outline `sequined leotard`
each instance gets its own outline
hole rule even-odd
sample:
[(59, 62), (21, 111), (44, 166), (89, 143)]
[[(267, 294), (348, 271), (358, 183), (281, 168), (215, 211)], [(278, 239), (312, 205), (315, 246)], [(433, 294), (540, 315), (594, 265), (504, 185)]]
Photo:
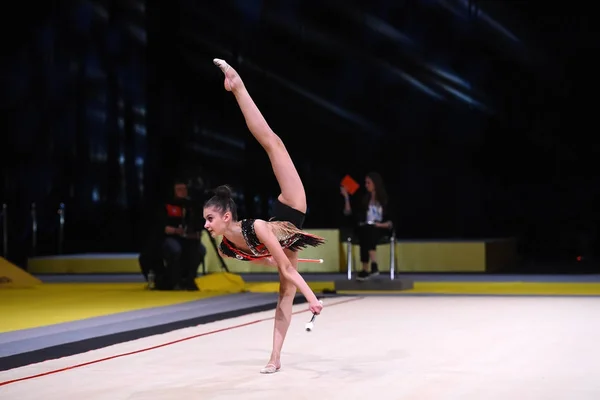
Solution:
[[(241, 231), (247, 246), (250, 250), (250, 253), (238, 248), (235, 244), (231, 242), (225, 237), (223, 237), (220, 247), (221, 252), (228, 257), (233, 257), (239, 260), (246, 261), (250, 261), (272, 256), (271, 255), (265, 245), (261, 243), (256, 234), (254, 228), (254, 219), (245, 219), (241, 221)], [(268, 223), (272, 228), (282, 248), (297, 251), (309, 246), (316, 247), (324, 243), (324, 238), (310, 234), (299, 229), (289, 222), (285, 221), (269, 221)]]

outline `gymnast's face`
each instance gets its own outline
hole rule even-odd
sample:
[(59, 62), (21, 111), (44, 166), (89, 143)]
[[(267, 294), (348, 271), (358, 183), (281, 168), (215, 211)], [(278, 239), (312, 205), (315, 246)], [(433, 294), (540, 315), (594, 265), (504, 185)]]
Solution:
[(210, 233), (212, 237), (220, 236), (224, 234), (229, 226), (232, 220), (232, 216), (230, 211), (225, 212), (214, 207), (205, 207), (203, 214), (205, 221), (204, 228)]

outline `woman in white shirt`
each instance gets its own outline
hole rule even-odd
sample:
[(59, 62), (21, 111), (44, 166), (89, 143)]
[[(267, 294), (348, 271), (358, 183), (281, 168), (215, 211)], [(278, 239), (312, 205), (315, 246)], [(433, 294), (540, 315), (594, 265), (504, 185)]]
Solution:
[(393, 227), (388, 197), (383, 180), (380, 174), (376, 172), (371, 172), (365, 176), (365, 186), (366, 192), (364, 196), (356, 201), (354, 207), (351, 206), (349, 194), (345, 188), (341, 187), (341, 193), (345, 200), (344, 213), (346, 216), (353, 215), (358, 228), (358, 238), (360, 249), (360, 258), (362, 265), (362, 269), (358, 275), (358, 279), (365, 279), (371, 276), (378, 275), (379, 273), (376, 255), (376, 247), (383, 235), (389, 232)]

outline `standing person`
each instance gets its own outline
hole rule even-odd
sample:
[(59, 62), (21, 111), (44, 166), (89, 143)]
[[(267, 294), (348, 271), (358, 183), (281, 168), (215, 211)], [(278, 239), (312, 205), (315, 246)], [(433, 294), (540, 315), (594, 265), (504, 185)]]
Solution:
[(233, 93), (250, 131), (265, 150), (271, 162), (272, 168), (281, 190), (273, 209), (274, 216), (268, 221), (256, 219), (245, 219), (238, 222), (236, 205), (232, 198), (230, 188), (222, 185), (216, 190), (215, 195), (206, 202), (204, 208), (205, 227), (212, 236), (223, 236), (219, 249), (222, 255), (248, 261), (252, 261), (278, 267), (280, 282), (279, 297), (275, 315), (272, 352), (267, 364), (260, 373), (273, 373), (279, 371), (281, 364), (280, 358), (284, 340), (291, 321), (293, 302), (297, 289), (303, 294), (309, 304), (309, 310), (318, 315), (323, 307), (304, 279), (297, 271), (298, 251), (307, 246), (318, 246), (325, 242), (322, 238), (302, 231), (307, 205), (303, 184), (289, 155), (281, 139), (271, 129), (251, 97), (238, 73), (223, 60), (215, 59), (214, 63), (221, 69), (225, 76), (224, 86), (226, 90)]
[(391, 211), (388, 197), (383, 180), (380, 174), (376, 172), (370, 172), (365, 178), (365, 187), (366, 191), (365, 195), (356, 202), (353, 210), (347, 190), (341, 186), (341, 193), (345, 200), (344, 207), (344, 214), (348, 216), (352, 215), (358, 228), (358, 240), (360, 248), (360, 258), (362, 265), (362, 269), (359, 273), (357, 279), (363, 280), (373, 276), (379, 275), (377, 259), (376, 246), (386, 232), (389, 232), (393, 227), (391, 216)]

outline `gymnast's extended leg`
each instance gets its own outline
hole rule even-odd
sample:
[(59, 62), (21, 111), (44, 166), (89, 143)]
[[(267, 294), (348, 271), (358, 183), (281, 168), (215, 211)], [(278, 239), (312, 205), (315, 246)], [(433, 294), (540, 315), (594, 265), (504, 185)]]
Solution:
[(303, 184), (292, 160), (283, 142), (278, 135), (273, 132), (251, 97), (238, 73), (224, 61), (215, 59), (214, 63), (225, 73), (225, 88), (234, 94), (250, 131), (265, 150), (269, 158), (281, 191), (279, 198), (281, 202), (295, 209), (305, 213), (307, 208), (306, 196)]

